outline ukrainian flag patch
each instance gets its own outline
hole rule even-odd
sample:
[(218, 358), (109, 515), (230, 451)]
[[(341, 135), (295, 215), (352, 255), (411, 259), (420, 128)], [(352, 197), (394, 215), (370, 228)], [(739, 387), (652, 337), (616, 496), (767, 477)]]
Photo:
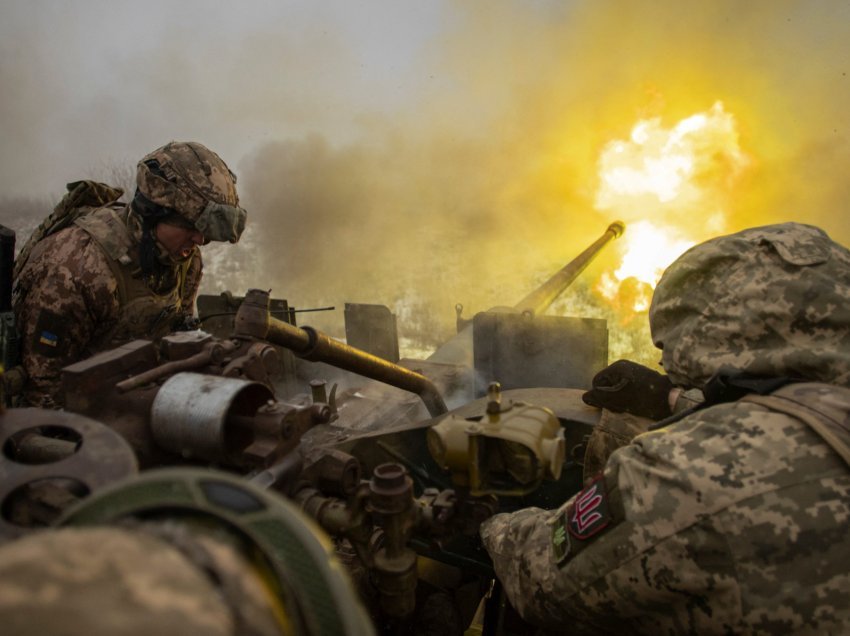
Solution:
[(39, 315), (31, 342), (35, 353), (51, 358), (60, 358), (66, 355), (70, 341), (69, 334), (69, 320), (49, 310), (42, 310)]
[(58, 346), (59, 339), (57, 335), (48, 331), (42, 331), (42, 332), (39, 338), (39, 343), (45, 345), (49, 346), (54, 348)]

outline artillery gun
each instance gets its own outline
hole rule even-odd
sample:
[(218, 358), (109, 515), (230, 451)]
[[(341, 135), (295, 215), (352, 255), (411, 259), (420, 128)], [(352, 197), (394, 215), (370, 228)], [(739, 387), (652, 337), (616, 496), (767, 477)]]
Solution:
[[(494, 574), (477, 537), (478, 525), (490, 515), (531, 505), (555, 507), (581, 489), (584, 445), (600, 414), (580, 400), (594, 373), (607, 364), (607, 325), (601, 320), (544, 316), (546, 310), (602, 249), (625, 229), (619, 221), (570, 263), (512, 307), (498, 307), (466, 320), (457, 306), (458, 333), (426, 360), (388, 360), (333, 339), (317, 330), (275, 317), (269, 291), (251, 289), (239, 303), (228, 336), (203, 331), (174, 333), (156, 342), (139, 339), (64, 368), (62, 376), (66, 412), (11, 408), (0, 417), (0, 541), (10, 541), (47, 524), (109, 523), (130, 517), (179, 516), (175, 510), (200, 510), (229, 527), (243, 528), (234, 502), (260, 501), (263, 508), (275, 506), (258, 491), (274, 491), (288, 500), (279, 513), (299, 525), (298, 507), (335, 539), (336, 553), (361, 573), (360, 587), (379, 632), (411, 630), (432, 596), (445, 599), (467, 626)], [(240, 480), (222, 477), (224, 500), (204, 493), (205, 473), (179, 471), (172, 467), (213, 468), (241, 476)], [(511, 633), (498, 593), (489, 593), (483, 625), (492, 632)], [(364, 377), (364, 384), (338, 395), (322, 378), (332, 368)], [(311, 599), (292, 592), (305, 633), (324, 633), (311, 616)], [(282, 543), (281, 534), (255, 540), (269, 560), (291, 566), (297, 555), (281, 556), (273, 545)], [(311, 376), (310, 393), (288, 394), (296, 366), (302, 378)], [(145, 487), (141, 504), (126, 503), (141, 482)], [(356, 612), (339, 619), (359, 624)], [(196, 495), (182, 500), (173, 493), (185, 491)]]

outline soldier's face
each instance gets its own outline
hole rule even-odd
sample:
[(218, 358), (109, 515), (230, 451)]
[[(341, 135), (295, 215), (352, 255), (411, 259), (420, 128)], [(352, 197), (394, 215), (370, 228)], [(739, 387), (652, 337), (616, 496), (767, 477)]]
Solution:
[(159, 242), (168, 252), (172, 258), (179, 260), (185, 259), (190, 256), (195, 246), (204, 244), (204, 234), (193, 227), (188, 227), (184, 225), (176, 225), (165, 222), (160, 222), (156, 226), (154, 231), (156, 238)]

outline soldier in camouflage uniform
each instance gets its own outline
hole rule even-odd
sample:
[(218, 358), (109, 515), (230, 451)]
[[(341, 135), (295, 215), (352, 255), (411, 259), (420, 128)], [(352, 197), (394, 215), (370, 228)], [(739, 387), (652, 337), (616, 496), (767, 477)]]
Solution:
[(656, 290), (650, 312), (653, 340), (662, 351), (662, 364), (675, 385), (705, 389), (707, 407), (637, 438), (612, 454), (602, 474), (556, 511), (529, 509), (495, 516), (483, 524), (480, 532), (509, 598), (525, 619), (544, 628), (573, 633), (715, 634), (850, 633), (850, 347), (850, 253), (816, 227), (788, 223), (747, 230), (698, 245), (679, 258), (665, 273)]
[(129, 205), (116, 202), (122, 191), (89, 182), (69, 183), (69, 192), (47, 225), (64, 220), (70, 225), (58, 232), (42, 231), (23, 249), (15, 270), (14, 307), (21, 333), (23, 366), (28, 378), (22, 399), (26, 404), (45, 407), (61, 406), (60, 370), (71, 363), (135, 338), (158, 338), (181, 326), (193, 315), (195, 299), (202, 274), (202, 260), (198, 246), (210, 241), (237, 242), (245, 225), (246, 213), (238, 204), (235, 176), (217, 154), (198, 143), (171, 142), (144, 157), (137, 165), (137, 192)]

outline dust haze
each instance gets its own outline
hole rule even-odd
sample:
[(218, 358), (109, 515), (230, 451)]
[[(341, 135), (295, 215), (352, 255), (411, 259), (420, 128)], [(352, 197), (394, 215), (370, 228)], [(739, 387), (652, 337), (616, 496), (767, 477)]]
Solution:
[[(843, 2), (535, 2), (362, 3), (359, 10), (338, 2), (319, 10), (308, 3), (249, 3), (234, 17), (218, 2), (201, 16), (152, 3), (150, 22), (133, 14), (132, 4), (116, 3), (118, 26), (101, 16), (98, 26), (125, 30), (125, 41), (98, 52), (98, 38), (74, 37), (74, 29), (48, 34), (44, 7), (68, 11), (62, 3), (12, 4), (0, 11), (16, 19), (14, 35), (5, 33), (0, 46), (0, 113), (5, 139), (0, 160), (6, 195), (57, 200), (63, 184), (112, 163), (128, 163), (169, 139), (196, 139), (216, 150), (234, 168), (250, 225), (240, 245), (208, 247), (205, 292), (269, 288), (298, 307), (337, 306), (333, 314), (311, 314), (300, 321), (340, 334), (344, 302), (382, 302), (398, 313), (400, 332), (424, 349), (452, 334), (457, 302), (468, 316), (496, 305), (511, 305), (591, 243), (619, 216), (629, 225), (655, 213), (634, 207), (600, 209), (600, 156), (610, 142), (628, 137), (636, 121), (655, 117), (666, 127), (721, 102), (734, 121), (735, 141), (747, 160), (734, 168), (717, 152), (711, 181), (722, 194), (686, 210), (666, 207), (656, 220), (696, 240), (758, 224), (794, 220), (819, 225), (844, 245), (850, 243), (848, 140), (850, 6)], [(564, 315), (608, 317), (612, 356), (654, 362), (644, 313), (622, 313), (594, 291), (601, 274), (618, 267), (619, 241), (600, 256), (552, 310)], [(82, 20), (113, 4), (93, 2), (65, 18)], [(24, 224), (5, 199), (1, 222)], [(126, 42), (148, 42), (138, 51)]]

